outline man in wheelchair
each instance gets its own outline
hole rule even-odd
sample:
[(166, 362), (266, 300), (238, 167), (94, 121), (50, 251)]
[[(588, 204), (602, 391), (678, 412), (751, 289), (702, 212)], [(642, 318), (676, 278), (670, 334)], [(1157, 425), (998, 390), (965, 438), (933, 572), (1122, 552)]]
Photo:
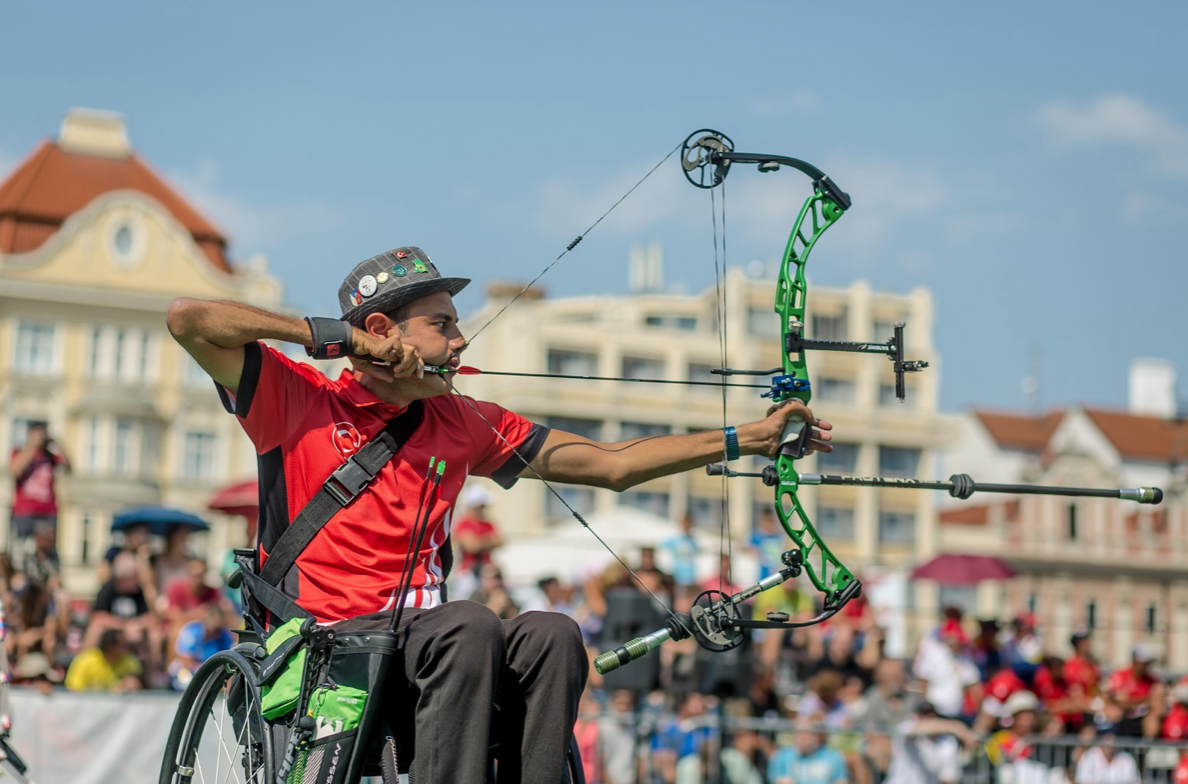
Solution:
[[(261, 507), (257, 554), (260, 576), (283, 597), (262, 622), (271, 631), (295, 613), (311, 616), (322, 629), (352, 619), (387, 620), (399, 609), (402, 655), (394, 659), (381, 708), (394, 728), (412, 717), (417, 779), (425, 784), (480, 784), (486, 779), (494, 706), (497, 702), (500, 781), (558, 784), (589, 665), (576, 623), (559, 613), (530, 612), (505, 622), (480, 603), (446, 600), (451, 513), (467, 476), (488, 477), (507, 489), (521, 477), (623, 490), (653, 478), (700, 467), (732, 453), (774, 455), (787, 417), (799, 416), (813, 428), (813, 447), (828, 451), (830, 424), (817, 421), (799, 401), (775, 406), (764, 419), (726, 430), (602, 443), (536, 424), (495, 404), (449, 394), (465, 343), (452, 299), (470, 281), (442, 276), (420, 248), (403, 246), (359, 263), (339, 288), (342, 319), (290, 318), (232, 302), (177, 299), (166, 317), (172, 334), (214, 380), (227, 409), (236, 416), (258, 452)], [(315, 360), (347, 356), (354, 368), (333, 380), (265, 344), (265, 340), (302, 345)]]

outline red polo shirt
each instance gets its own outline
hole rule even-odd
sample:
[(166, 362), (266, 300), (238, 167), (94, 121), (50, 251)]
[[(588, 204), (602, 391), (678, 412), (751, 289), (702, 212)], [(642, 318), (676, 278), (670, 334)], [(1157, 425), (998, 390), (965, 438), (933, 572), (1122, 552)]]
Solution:
[[(430, 458), (447, 461), (439, 497), (432, 505), (422, 547), (414, 557), (414, 570), (406, 607), (438, 606), (451, 560), (447, 541), (453, 504), (468, 475), (490, 477), (509, 488), (525, 465), (476, 412), (454, 394), (424, 400), (424, 421), (365, 491), (332, 518), (297, 559), (281, 587), (321, 622), (332, 622), (393, 608), (422, 489), (427, 485)], [(227, 409), (236, 415), (258, 452), (261, 492), (259, 539), (261, 565), (278, 538), (332, 472), (405, 410), (378, 399), (346, 371), (336, 380), (328, 379), (310, 365), (293, 361), (272, 348), (256, 343), (245, 347), (245, 364), (237, 395), (220, 389)], [(534, 457), (549, 431), (495, 404), (471, 401), (488, 421), (528, 461)]]

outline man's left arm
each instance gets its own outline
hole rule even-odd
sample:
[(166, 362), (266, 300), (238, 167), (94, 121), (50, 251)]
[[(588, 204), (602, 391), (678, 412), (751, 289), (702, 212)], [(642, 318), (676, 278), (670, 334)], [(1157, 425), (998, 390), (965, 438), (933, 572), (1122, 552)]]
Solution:
[[(551, 430), (535, 457), (518, 476), (607, 488), (620, 492), (652, 479), (695, 469), (725, 459), (724, 431), (716, 429), (699, 433), (639, 438), (613, 443), (596, 442), (564, 431)], [(771, 408), (766, 418), (736, 427), (740, 455), (763, 455), (775, 457), (786, 420), (793, 416), (804, 420), (804, 427), (814, 428), (808, 451), (832, 451), (829, 423), (815, 418), (801, 401), (787, 401)]]

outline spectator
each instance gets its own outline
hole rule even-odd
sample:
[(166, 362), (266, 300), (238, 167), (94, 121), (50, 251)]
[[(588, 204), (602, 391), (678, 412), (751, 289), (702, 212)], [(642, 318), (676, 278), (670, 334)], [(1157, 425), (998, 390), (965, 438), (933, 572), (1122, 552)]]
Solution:
[(465, 572), (474, 573), (491, 562), (491, 554), (502, 545), (502, 540), (496, 525), (487, 518), (487, 508), (491, 499), (489, 492), (483, 487), (477, 485), (467, 488), (464, 497), (465, 511), (462, 517), (453, 523), (450, 534), (460, 551), (460, 569)]
[(43, 695), (48, 696), (57, 685), (62, 683), (63, 677), (53, 666), (49, 658), (40, 652), (32, 652), (26, 654), (19, 659), (12, 673), (14, 684), (33, 688)]
[(907, 690), (907, 678), (903, 663), (893, 659), (883, 659), (877, 663), (874, 672), (874, 681), (865, 694), (865, 711), (861, 717), (861, 727), (867, 734), (867, 754), (876, 771), (887, 775), (893, 751), (892, 733), (914, 717), (919, 700), (916, 694)]
[(103, 562), (99, 565), (98, 576), (100, 584), (107, 582), (112, 577), (112, 565), (116, 557), (122, 552), (131, 554), (135, 559), (139, 567), (143, 570), (142, 581), (146, 588), (150, 585), (155, 589), (156, 581), (152, 568), (152, 555), (150, 541), (150, 527), (144, 523), (138, 523), (122, 528), (119, 533), (120, 541), (109, 548), (104, 555)]
[(70, 471), (70, 463), (60, 446), (50, 437), (47, 423), (43, 421), (29, 422), (26, 444), (12, 450), (9, 467), (16, 483), (10, 519), (10, 552), (22, 555), (28, 540), (33, 534), (38, 523), (46, 523), (56, 533), (58, 509), (55, 484), (56, 474), (59, 469)]
[[(761, 621), (766, 620), (769, 613), (786, 613), (791, 621), (802, 622), (811, 618), (814, 614), (813, 600), (809, 593), (798, 586), (796, 580), (789, 580), (776, 587), (763, 592), (753, 599), (752, 619)], [(766, 666), (774, 668), (778, 665), (780, 653), (788, 636), (794, 630), (778, 629), (762, 630), (762, 638), (757, 638), (761, 662)]]
[(202, 559), (194, 558), (188, 561), (188, 568), (186, 576), (180, 579), (174, 579), (168, 586), (165, 592), (163, 606), (163, 614), (166, 622), (168, 638), (172, 640), (184, 625), (202, 619), (210, 606), (225, 606), (225, 600), (221, 591), (206, 582), (206, 564)]
[(144, 574), (135, 556), (127, 552), (122, 552), (115, 556), (112, 566), (113, 577), (100, 588), (95, 601), (84, 645), (95, 645), (101, 634), (107, 630), (118, 629), (123, 633), (122, 639), (143, 655), (151, 673), (159, 669), (163, 640), (157, 616), (147, 598), (143, 580)]
[(696, 573), (696, 559), (700, 552), (700, 548), (693, 534), (694, 521), (691, 513), (686, 513), (680, 522), (681, 532), (663, 541), (662, 548), (669, 553), (673, 561), (673, 575), (675, 582), (678, 587), (692, 586), (697, 584)]
[(1074, 733), (1083, 727), (1085, 702), (1074, 693), (1073, 688), (1064, 675), (1064, 661), (1057, 656), (1047, 656), (1036, 674), (1035, 681), (1035, 693), (1047, 711), (1057, 717), (1066, 729)]
[(1157, 682), (1152, 669), (1154, 655), (1146, 645), (1140, 644), (1133, 648), (1131, 666), (1114, 671), (1107, 680), (1103, 691), (1107, 705), (1107, 719), (1112, 723), (1116, 723), (1116, 734), (1127, 737), (1156, 736), (1156, 725), (1152, 725), (1145, 731), (1144, 724), (1152, 706), (1153, 688)]
[(1115, 748), (1113, 744), (1116, 739), (1117, 728), (1110, 724), (1102, 724), (1097, 729), (1097, 743), (1083, 753), (1077, 763), (1075, 771), (1075, 784), (1139, 784), (1140, 780), (1139, 772), (1135, 759), (1129, 752)]
[(475, 592), (469, 596), (470, 600), (484, 604), (495, 612), (498, 617), (505, 620), (515, 618), (519, 613), (519, 609), (512, 597), (510, 591), (504, 582), (502, 572), (495, 564), (489, 563), (479, 568), (479, 584)]
[(677, 763), (676, 784), (705, 784), (710, 781), (722, 784), (763, 784), (763, 778), (753, 760), (759, 745), (758, 734), (750, 730), (739, 730), (734, 733), (731, 745), (721, 750), (720, 754), (714, 755), (714, 744), (707, 743), (702, 746), (697, 754), (684, 757)]
[(1086, 710), (1088, 706), (1088, 701), (1097, 696), (1100, 682), (1100, 667), (1091, 652), (1091, 631), (1080, 629), (1071, 636), (1070, 643), (1074, 654), (1069, 657), (1064, 666), (1064, 676), (1073, 692), (1084, 699)]
[(1038, 727), (1039, 700), (1031, 691), (1020, 691), (1011, 695), (1003, 705), (1003, 713), (1008, 726), (992, 735), (987, 742), (987, 754), (992, 764), (996, 765), (1011, 764), (1018, 760), (1030, 757), (1033, 749), (1028, 741)]
[(217, 652), (231, 649), (236, 642), (229, 627), (227, 611), (218, 603), (209, 603), (202, 608), (203, 617), (185, 624), (179, 630), (174, 647), (175, 657), (168, 669), (174, 689), (180, 691), (184, 689), (199, 666)]
[(960, 738), (969, 746), (976, 741), (967, 727), (960, 722), (940, 718), (927, 702), (919, 702), (911, 716), (899, 724), (892, 745), (891, 758), (884, 784), (957, 784), (961, 774), (961, 748), (956, 738)]
[(1003, 664), (998, 670), (994, 672), (982, 687), (983, 697), (981, 707), (996, 716), (1004, 716), (1003, 707), (1007, 701), (1013, 694), (1026, 690), (1027, 686), (1009, 665)]
[(728, 553), (721, 553), (719, 568), (715, 574), (711, 575), (701, 582), (698, 587), (703, 591), (720, 591), (728, 595), (733, 595), (741, 590), (742, 586), (736, 585), (733, 579), (731, 557)]
[(21, 570), (29, 582), (52, 591), (60, 582), (60, 561), (56, 546), (56, 525), (47, 519), (38, 519), (34, 524), (30, 543), (26, 543), (21, 564)]
[(1161, 728), (1161, 737), (1166, 740), (1179, 741), (1188, 740), (1188, 683), (1183, 679), (1170, 689), (1170, 698), (1172, 706), (1163, 720)]
[(83, 651), (72, 662), (67, 672), (65, 683), (67, 689), (73, 691), (97, 691), (118, 693), (142, 688), (140, 677), (143, 671), (140, 661), (130, 651), (121, 630), (117, 628), (107, 628), (99, 637), (97, 646)]
[(772, 507), (764, 507), (761, 511), (754, 531), (751, 535), (749, 545), (757, 560), (759, 567), (759, 581), (779, 572), (784, 566), (781, 560), (782, 553), (788, 549), (789, 541), (786, 533), (779, 529), (778, 519)]
[(1002, 657), (998, 639), (1000, 630), (997, 620), (991, 619), (979, 620), (979, 631), (971, 646), (971, 657), (978, 668), (983, 681), (988, 680), (994, 673), (998, 672), (1002, 664)]
[(571, 604), (570, 593), (557, 577), (549, 576), (538, 581), (537, 587), (543, 599), (543, 610), (563, 613), (572, 617), (575, 613)]
[(701, 718), (707, 714), (705, 698), (699, 692), (689, 692), (680, 701), (676, 718), (662, 723), (653, 737), (652, 746), (653, 758), (660, 774), (661, 781), (671, 784), (675, 783), (677, 762), (684, 757), (697, 754), (701, 748), (711, 737), (713, 733), (711, 728), (700, 722)]
[(779, 749), (768, 764), (768, 781), (772, 784), (849, 784), (849, 774), (845, 761), (841, 753), (825, 744), (825, 734), (819, 730), (825, 718), (818, 714), (811, 714), (797, 718), (794, 745)]
[(194, 557), (189, 542), (191, 527), (184, 525), (173, 525), (164, 532), (164, 550), (150, 558), (154, 576), (154, 584), (160, 594), (167, 594), (173, 583), (177, 581), (185, 581), (192, 577), (191, 568)]
[(1003, 646), (1002, 655), (1006, 662), (1024, 682), (1030, 684), (1041, 663), (1044, 649), (1042, 637), (1037, 633), (1034, 613), (1027, 612), (1018, 616), (1012, 624), (1013, 633)]
[(604, 784), (633, 784), (637, 781), (635, 767), (636, 741), (634, 731), (637, 719), (634, 714), (636, 707), (635, 695), (631, 690), (619, 689), (611, 693), (607, 711), (603, 712), (600, 719), (599, 736)]
[(941, 717), (953, 719), (961, 717), (965, 706), (965, 696), (967, 688), (980, 683), (977, 667), (964, 650), (965, 636), (958, 620), (949, 617), (940, 629), (940, 644), (922, 645), (914, 666), (914, 674), (921, 683), (921, 690), (926, 701), (932, 705)]

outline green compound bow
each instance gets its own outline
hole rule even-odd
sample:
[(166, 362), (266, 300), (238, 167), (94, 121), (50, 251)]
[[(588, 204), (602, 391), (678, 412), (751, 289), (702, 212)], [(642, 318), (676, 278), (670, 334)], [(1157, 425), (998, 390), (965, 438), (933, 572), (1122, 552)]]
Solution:
[[(1110, 497), (1157, 505), (1163, 499), (1160, 488), (1092, 489), (975, 483), (967, 474), (953, 475), (947, 482), (900, 478), (860, 477), (799, 473), (794, 464), (805, 455), (813, 432), (804, 423), (790, 420), (773, 464), (756, 473), (736, 473), (723, 464), (707, 465), (707, 474), (725, 478), (754, 477), (775, 488), (775, 512), (795, 547), (782, 555), (782, 570), (732, 595), (710, 589), (698, 596), (687, 614), (673, 612), (639, 582), (670, 616), (664, 628), (630, 641), (595, 658), (596, 669), (603, 674), (643, 656), (667, 640), (694, 637), (702, 647), (720, 652), (741, 645), (746, 628), (789, 628), (817, 624), (833, 616), (861, 592), (861, 582), (830, 550), (813, 526), (797, 495), (801, 485), (881, 486), (948, 491), (953, 497), (968, 498), (977, 490), (988, 492)], [(851, 207), (851, 198), (814, 165), (788, 156), (734, 152), (732, 140), (717, 131), (702, 128), (671, 151), (634, 186), (475, 332), (472, 341), (528, 290), (679, 148), (685, 177), (695, 186), (711, 191), (722, 184), (734, 163), (755, 164), (760, 172), (773, 172), (786, 165), (807, 175), (813, 181), (813, 193), (806, 200), (789, 235), (779, 273), (774, 311), (781, 317), (782, 367), (765, 370), (740, 370), (724, 367), (712, 371), (723, 377), (720, 386), (753, 386), (725, 382), (728, 376), (772, 376), (763, 396), (777, 403), (793, 399), (810, 402), (812, 389), (807, 370), (806, 351), (817, 350), (883, 354), (893, 363), (897, 398), (905, 399), (905, 373), (922, 371), (929, 363), (904, 359), (904, 323), (895, 324), (893, 335), (884, 344), (810, 339), (803, 334), (807, 292), (804, 269), (808, 256), (822, 234)], [(801, 574), (803, 570), (823, 596), (821, 613), (807, 621), (793, 622), (783, 613), (770, 613), (766, 622), (741, 618), (738, 605)], [(543, 477), (539, 477), (548, 489), (633, 576), (634, 572)], [(554, 374), (504, 373), (463, 367), (460, 374), (546, 376)], [(660, 383), (699, 383), (646, 379), (606, 379)], [(461, 398), (486, 423), (486, 419), (468, 399)], [(442, 367), (426, 367), (426, 371), (447, 373)], [(457, 395), (448, 375), (443, 377)]]
[[(719, 652), (740, 645), (746, 628), (789, 628), (816, 624), (830, 618), (861, 593), (861, 582), (831, 551), (814, 528), (797, 495), (801, 485), (884, 486), (948, 490), (953, 497), (968, 498), (975, 491), (1111, 497), (1159, 504), (1163, 492), (1157, 488), (1109, 490), (1011, 485), (978, 485), (967, 475), (954, 475), (947, 483), (909, 479), (800, 474), (795, 463), (804, 456), (812, 430), (799, 421), (789, 423), (774, 462), (759, 473), (736, 473), (723, 464), (707, 465), (707, 474), (728, 477), (756, 477), (775, 489), (775, 510), (782, 526), (796, 547), (783, 554), (784, 569), (733, 595), (711, 590), (698, 595), (688, 616), (673, 616), (665, 627), (596, 657), (595, 666), (603, 674), (641, 657), (668, 639), (683, 639), (691, 634), (702, 647)], [(885, 354), (893, 363), (897, 398), (905, 399), (905, 374), (926, 369), (928, 362), (904, 360), (904, 323), (895, 324), (893, 336), (883, 344), (809, 339), (803, 334), (807, 293), (805, 263), (817, 241), (851, 206), (851, 198), (817, 167), (798, 159), (784, 156), (735, 152), (731, 140), (719, 131), (704, 129), (691, 134), (682, 146), (684, 172), (690, 183), (709, 190), (722, 184), (734, 163), (755, 164), (762, 173), (789, 166), (812, 178), (813, 192), (805, 202), (790, 233), (779, 271), (774, 310), (781, 319), (782, 367), (752, 372), (723, 368), (713, 371), (721, 375), (772, 375), (770, 389), (762, 395), (777, 403), (796, 398), (808, 404), (812, 391), (805, 360), (808, 349)], [(808, 621), (792, 622), (785, 613), (770, 613), (766, 622), (740, 618), (739, 604), (798, 575), (804, 570), (823, 598), (821, 613)]]

